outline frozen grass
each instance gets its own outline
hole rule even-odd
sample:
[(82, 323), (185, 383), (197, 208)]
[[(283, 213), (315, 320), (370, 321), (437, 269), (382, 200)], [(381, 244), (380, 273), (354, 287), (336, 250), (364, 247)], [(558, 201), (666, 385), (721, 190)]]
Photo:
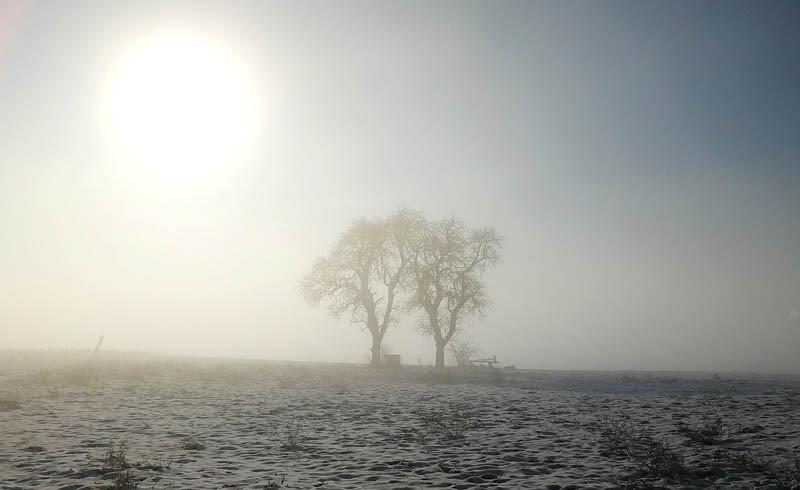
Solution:
[(131, 465), (127, 462), (128, 446), (126, 441), (122, 440), (115, 445), (112, 441), (107, 447), (100, 460), (104, 468), (122, 470), (129, 468)]
[(633, 424), (630, 417), (624, 414), (614, 414), (607, 412), (601, 412), (589, 427), (598, 433), (602, 443), (612, 451), (617, 453), (626, 455), (635, 466), (636, 471), (628, 477), (629, 483), (640, 479), (661, 478), (678, 479), (691, 474), (691, 470), (685, 465), (683, 456), (674, 449), (664, 442), (657, 439), (647, 431)]
[(282, 429), (276, 431), (276, 433), (281, 442), (281, 449), (292, 452), (305, 450), (307, 448), (304, 444), (305, 439), (304, 432), (297, 420), (292, 420), (287, 426)]

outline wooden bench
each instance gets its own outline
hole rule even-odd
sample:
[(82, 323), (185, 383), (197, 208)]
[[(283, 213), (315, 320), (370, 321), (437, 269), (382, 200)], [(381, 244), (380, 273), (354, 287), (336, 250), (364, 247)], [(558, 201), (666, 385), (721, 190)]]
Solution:
[(470, 367), (485, 367), (494, 368), (494, 365), (499, 364), (497, 360), (495, 354), (491, 358), (470, 360)]

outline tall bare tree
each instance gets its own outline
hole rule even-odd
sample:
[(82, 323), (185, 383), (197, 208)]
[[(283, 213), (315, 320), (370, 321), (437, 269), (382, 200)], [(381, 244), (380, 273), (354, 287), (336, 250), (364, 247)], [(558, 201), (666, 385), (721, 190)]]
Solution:
[(413, 252), (411, 256), (411, 286), (413, 293), (411, 305), (421, 308), (425, 314), (421, 326), (422, 330), (433, 337), (436, 345), (436, 368), (444, 368), (445, 348), (466, 319), (481, 315), (487, 304), (487, 297), (482, 275), (485, 270), (497, 263), (502, 240), (493, 228), (470, 230), (458, 219), (453, 217), (420, 226), (413, 242)]
[(329, 255), (318, 259), (309, 273), (301, 279), (300, 288), (302, 296), (312, 304), (326, 303), (330, 314), (336, 319), (348, 313), (353, 322), (362, 324), (372, 337), (371, 366), (381, 366), (381, 344), (390, 325), (397, 321), (399, 306), (397, 299), (402, 289), (409, 265), (409, 239), (421, 219), (416, 213), (403, 209), (392, 215), (389, 219), (359, 220), (348, 228), (334, 245)]

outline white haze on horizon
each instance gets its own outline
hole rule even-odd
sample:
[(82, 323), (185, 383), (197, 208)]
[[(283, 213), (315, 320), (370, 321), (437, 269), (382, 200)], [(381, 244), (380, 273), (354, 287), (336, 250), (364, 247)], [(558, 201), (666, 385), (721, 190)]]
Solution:
[[(155, 351), (183, 355), (321, 361), (366, 362), (369, 334), (302, 302), (297, 281), (355, 218), (385, 216), (405, 205), (436, 219), (454, 214), (471, 226), (494, 226), (505, 239), (501, 263), (486, 275), (491, 303), (486, 317), (467, 327), (468, 338), (504, 363), (527, 368), (800, 372), (800, 174), (792, 141), (790, 108), (753, 113), (772, 86), (767, 81), (732, 77), (723, 67), (759, 53), (746, 38), (733, 54), (712, 36), (733, 35), (744, 22), (732, 8), (721, 28), (705, 36), (702, 12), (677, 35), (692, 3), (676, 3), (673, 12), (644, 12), (622, 3), (484, 3), (478, 2), (340, 3), (337, 9), (327, 2), (175, 4), (85, 2), (66, 4), (40, 2), (21, 7), (0, 51), (0, 349), (92, 348), (101, 334), (106, 349)], [(208, 176), (164, 176), (122, 158), (104, 135), (100, 90), (117, 48), (148, 32), (175, 25), (219, 39), (245, 61), (264, 102), (259, 139), (234, 161)], [(407, 316), (384, 340), (410, 364), (433, 362), (434, 343), (416, 331), (414, 317)], [(732, 105), (766, 130), (748, 133), (731, 121)]]

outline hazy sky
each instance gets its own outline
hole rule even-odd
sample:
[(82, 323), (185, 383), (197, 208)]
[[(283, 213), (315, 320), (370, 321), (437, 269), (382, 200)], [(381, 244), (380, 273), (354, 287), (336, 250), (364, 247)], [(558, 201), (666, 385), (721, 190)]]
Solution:
[[(494, 225), (506, 239), (502, 263), (487, 275), (493, 307), (467, 333), (486, 353), (525, 368), (676, 369), (800, 371), (800, 5), (796, 2), (671, 1), (447, 2), (265, 2), (169, 3), (86, 1), (17, 3), (0, 0), (0, 348), (90, 348), (102, 333), (109, 349), (143, 349), (185, 354), (365, 362), (370, 339), (355, 326), (301, 303), (297, 281), (354, 218), (386, 215), (399, 206), (411, 206), (435, 218), (455, 213), (474, 226)], [(188, 132), (194, 151), (179, 149), (150, 165), (118, 143), (109, 122), (109, 80), (132, 46), (154, 36), (184, 36), (219, 47), (237, 70), (254, 134), (221, 164), (194, 171), (215, 138)], [(409, 363), (433, 361), (433, 342), (417, 333), (411, 317), (385, 339)], [(199, 122), (213, 100), (193, 99), (187, 99)], [(165, 54), (165, 72), (185, 66)], [(146, 129), (163, 123), (157, 114), (143, 118)], [(214, 131), (236, 128), (240, 118), (231, 118)], [(211, 68), (203, 80), (227, 70)]]

